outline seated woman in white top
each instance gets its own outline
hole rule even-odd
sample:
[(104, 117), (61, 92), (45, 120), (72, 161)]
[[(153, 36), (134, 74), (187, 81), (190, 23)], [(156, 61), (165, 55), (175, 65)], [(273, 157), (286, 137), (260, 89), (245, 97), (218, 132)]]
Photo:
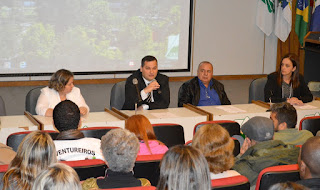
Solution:
[(81, 115), (85, 115), (89, 112), (89, 108), (81, 94), (80, 89), (74, 86), (73, 81), (74, 81), (74, 77), (73, 73), (65, 69), (61, 69), (54, 73), (51, 78), (48, 87), (41, 89), (41, 93), (38, 99), (36, 107), (36, 113), (39, 115), (48, 116), (48, 117), (52, 116), (53, 109), (58, 103), (64, 100), (70, 100), (77, 104), (80, 110)]
[(215, 124), (208, 124), (201, 127), (196, 133), (193, 138), (192, 146), (198, 148), (202, 152), (205, 157), (207, 161), (209, 166), (211, 179), (216, 179), (235, 176), (240, 175), (237, 171), (233, 170), (229, 170), (234, 166), (234, 157), (233, 153), (234, 145), (234, 141), (230, 137), (228, 131), (219, 125)]

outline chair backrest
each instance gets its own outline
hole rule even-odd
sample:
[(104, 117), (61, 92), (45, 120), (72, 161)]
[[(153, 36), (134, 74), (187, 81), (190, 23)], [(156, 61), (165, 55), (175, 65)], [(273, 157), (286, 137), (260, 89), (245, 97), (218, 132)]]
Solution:
[(80, 181), (85, 180), (89, 178), (105, 177), (105, 172), (107, 168), (107, 166), (103, 160), (95, 159), (90, 159), (92, 160), (88, 160), (70, 161), (60, 161), (60, 162), (68, 165), (74, 169), (77, 173), (80, 179)]
[[(9, 166), (10, 165), (0, 165), (0, 173), (4, 173), (8, 170)], [(0, 181), (2, 180), (1, 178)]]
[(320, 116), (314, 116), (312, 117), (306, 117), (300, 120), (299, 130), (307, 130), (313, 133), (314, 136), (316, 136), (316, 134), (320, 129)]
[(197, 130), (201, 127), (206, 124), (218, 124), (225, 128), (229, 133), (231, 138), (234, 135), (240, 135), (240, 126), (237, 122), (229, 120), (218, 120), (214, 121), (209, 121), (201, 122), (195, 125), (194, 129), (194, 133), (192, 134), (195, 134)]
[(124, 104), (125, 100), (125, 87), (126, 81), (122, 81), (113, 85), (112, 90), (111, 88), (110, 103), (110, 108), (114, 107), (118, 109), (119, 110), (121, 110)]
[[(16, 152), (17, 152), (18, 148), (24, 137), (28, 135), (28, 134), (32, 132), (33, 131), (26, 131), (22, 132), (18, 132), (10, 134), (7, 138), (6, 144), (10, 147)], [(55, 139), (59, 133), (55, 131), (47, 130), (43, 131), (48, 133), (53, 138), (51, 139)]]
[(2, 97), (0, 95), (0, 116), (6, 116), (6, 113), (5, 104)]
[(292, 165), (288, 165), (274, 166), (263, 169), (259, 174), (256, 185), (256, 190), (268, 190), (273, 184), (280, 183), (288, 181), (292, 181), (294, 182), (300, 180), (299, 169), (298, 164), (294, 164)]
[(212, 189), (217, 190), (248, 190), (250, 189), (250, 185), (249, 181), (246, 177), (242, 175), (238, 175), (238, 176), (229, 177), (225, 178), (211, 180), (211, 185)]
[(254, 100), (258, 100), (265, 101), (264, 92), (264, 88), (267, 81), (267, 77), (263, 77), (263, 78), (254, 79), (251, 83), (249, 87), (249, 103), (253, 102), (251, 101)]
[(160, 174), (160, 170), (159, 165), (162, 158), (164, 154), (157, 154), (153, 155), (141, 155), (137, 156), (137, 157), (133, 171), (134, 171), (134, 176), (137, 178), (144, 178), (148, 179), (153, 186), (156, 186), (158, 182)]
[(134, 187), (120, 188), (105, 189), (99, 189), (102, 190), (156, 190), (156, 187), (154, 186), (141, 186), (139, 187)]
[(25, 110), (29, 112), (33, 115), (36, 115), (36, 111), (35, 110), (37, 103), (38, 97), (40, 96), (41, 90), (44, 87), (37, 87), (32, 89), (31, 89), (26, 96), (25, 105)]
[(87, 137), (102, 139), (100, 138), (112, 129), (120, 128), (118, 127), (90, 127), (88, 128), (84, 128), (78, 129), (85, 135), (83, 136)]
[(185, 144), (184, 131), (183, 127), (181, 125), (177, 124), (168, 123), (165, 123), (161, 124), (152, 124), (155, 134), (158, 140), (162, 142), (169, 148), (175, 145), (181, 144)]

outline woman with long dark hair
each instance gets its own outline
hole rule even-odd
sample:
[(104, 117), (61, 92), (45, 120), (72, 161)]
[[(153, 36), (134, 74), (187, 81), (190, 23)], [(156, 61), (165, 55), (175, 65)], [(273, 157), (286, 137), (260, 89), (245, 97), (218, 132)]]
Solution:
[(276, 103), (285, 101), (293, 105), (303, 105), (303, 103), (309, 102), (313, 100), (313, 97), (307, 85), (304, 80), (304, 78), (299, 72), (299, 64), (296, 55), (289, 53), (282, 58), (280, 66), (277, 72), (272, 73), (268, 75), (268, 79), (264, 89), (265, 99), (266, 102), (271, 102)]

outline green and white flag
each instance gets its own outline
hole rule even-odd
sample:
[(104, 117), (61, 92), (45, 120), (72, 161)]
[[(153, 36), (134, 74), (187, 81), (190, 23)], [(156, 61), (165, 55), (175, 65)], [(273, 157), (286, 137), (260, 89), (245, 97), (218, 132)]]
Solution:
[(256, 24), (268, 37), (272, 32), (274, 27), (274, 23), (275, 19), (274, 20), (275, 14), (275, 9), (274, 0), (258, 0), (257, 14), (256, 19)]

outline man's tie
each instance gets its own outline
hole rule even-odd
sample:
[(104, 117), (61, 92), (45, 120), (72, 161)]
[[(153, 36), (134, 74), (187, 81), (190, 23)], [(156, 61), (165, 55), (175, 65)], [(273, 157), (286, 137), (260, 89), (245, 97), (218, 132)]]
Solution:
[[(152, 99), (151, 94), (151, 92), (149, 92), (147, 97), (146, 100), (147, 103), (150, 103)], [(148, 86), (150, 84), (149, 82)]]

